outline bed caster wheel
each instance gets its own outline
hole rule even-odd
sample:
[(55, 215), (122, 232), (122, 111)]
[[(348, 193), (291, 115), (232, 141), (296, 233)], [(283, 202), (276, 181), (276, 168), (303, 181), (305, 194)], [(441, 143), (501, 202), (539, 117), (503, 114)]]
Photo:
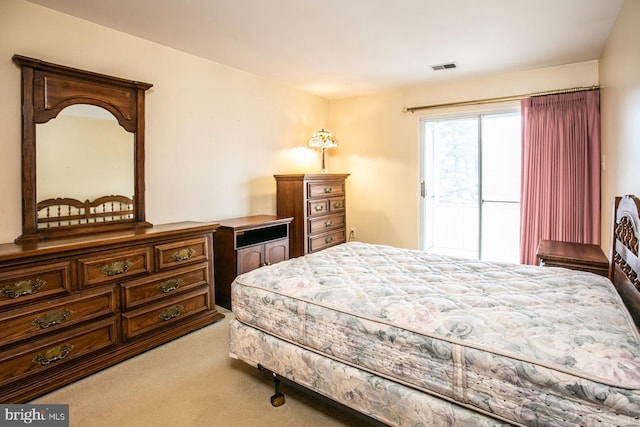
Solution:
[(280, 386), (281, 380), (275, 372), (270, 372), (273, 378), (275, 389), (275, 394), (271, 396), (270, 400), (272, 407), (277, 407), (281, 406), (285, 404), (285, 398), (284, 394), (280, 392)]
[(272, 407), (273, 406), (276, 407), (282, 406), (285, 402), (285, 397), (283, 393), (277, 393), (270, 397)]

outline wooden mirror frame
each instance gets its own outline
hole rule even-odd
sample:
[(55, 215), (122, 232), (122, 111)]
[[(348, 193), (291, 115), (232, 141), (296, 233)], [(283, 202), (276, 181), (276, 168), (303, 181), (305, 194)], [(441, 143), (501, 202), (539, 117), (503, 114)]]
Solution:
[[(145, 91), (152, 87), (151, 84), (127, 80), (50, 63), (14, 54), (12, 60), (22, 68), (22, 235), (17, 238), (15, 242), (46, 239), (152, 226), (145, 219), (144, 141), (145, 137)], [(104, 108), (112, 113), (122, 127), (134, 135), (134, 176), (133, 219), (129, 221), (107, 222), (71, 225), (44, 229), (38, 229), (36, 178), (36, 124), (42, 124), (57, 116), (63, 108), (76, 104), (89, 104)]]

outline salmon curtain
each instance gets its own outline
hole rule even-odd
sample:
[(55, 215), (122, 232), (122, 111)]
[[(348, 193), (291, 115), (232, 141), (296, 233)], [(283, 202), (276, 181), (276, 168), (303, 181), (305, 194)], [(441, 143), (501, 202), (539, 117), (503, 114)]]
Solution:
[(599, 90), (592, 90), (572, 93), (526, 98), (521, 101), (522, 123), (521, 230), (521, 262), (525, 264), (539, 264), (536, 253), (540, 239), (565, 241), (579, 243), (600, 244), (600, 135)]

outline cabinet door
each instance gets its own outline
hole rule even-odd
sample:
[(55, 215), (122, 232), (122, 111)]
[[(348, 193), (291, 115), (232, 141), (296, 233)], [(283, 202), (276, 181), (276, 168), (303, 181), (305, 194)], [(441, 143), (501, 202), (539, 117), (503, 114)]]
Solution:
[(264, 245), (256, 245), (252, 246), (243, 248), (237, 250), (237, 274), (239, 275), (253, 270), (262, 266), (264, 262)]
[(271, 242), (265, 244), (265, 264), (272, 264), (289, 259), (289, 239), (282, 239), (282, 240)]

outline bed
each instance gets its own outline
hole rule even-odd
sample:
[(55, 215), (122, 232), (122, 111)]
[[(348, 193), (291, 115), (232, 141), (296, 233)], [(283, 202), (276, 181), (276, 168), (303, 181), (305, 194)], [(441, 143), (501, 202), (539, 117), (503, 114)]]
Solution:
[(461, 426), (509, 425), (544, 426), (606, 425), (621, 426), (640, 425), (640, 285), (638, 281), (638, 236), (640, 200), (630, 195), (616, 199), (611, 272), (613, 283), (603, 276), (568, 269), (475, 261), (380, 245), (351, 242), (253, 271), (237, 277), (231, 287), (234, 318), (230, 324), (230, 356), (294, 382), (353, 409), (381, 423), (396, 426), (450, 425)]

